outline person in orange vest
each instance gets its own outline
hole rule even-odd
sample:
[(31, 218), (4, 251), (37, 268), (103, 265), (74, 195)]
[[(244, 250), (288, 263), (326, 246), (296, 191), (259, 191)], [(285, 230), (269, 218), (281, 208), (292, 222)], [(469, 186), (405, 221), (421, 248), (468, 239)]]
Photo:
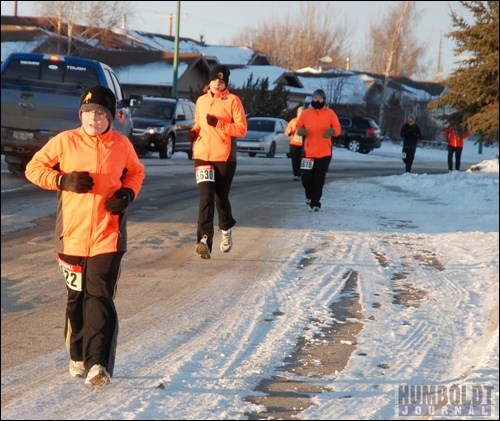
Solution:
[(220, 249), (223, 253), (229, 252), (233, 246), (232, 229), (236, 222), (233, 216), (229, 196), (230, 189), (237, 165), (237, 151), (236, 138), (245, 136), (247, 129), (247, 122), (244, 108), (239, 97), (229, 92), (228, 87), (230, 72), (227, 66), (216, 66), (211, 71), (209, 77), (209, 83), (205, 93), (197, 99), (195, 109), (195, 123), (190, 133), (190, 139), (193, 143), (193, 156), (196, 179), (199, 191), (199, 204), (196, 253), (203, 259), (209, 259), (211, 255), (214, 233), (214, 215), (216, 207), (219, 219), (219, 228), (222, 234)]
[(303, 106), (299, 106), (296, 112), (296, 116), (290, 120), (284, 132), (290, 137), (289, 143), (290, 147), (290, 156), (292, 165), (292, 169), (294, 177), (293, 180), (296, 181), (300, 180), (301, 173), (300, 170), (300, 164), (302, 156), (303, 137), (296, 133), (296, 123), (302, 112), (304, 108)]
[(304, 109), (301, 114), (296, 124), (297, 130), (297, 134), (304, 137), (303, 150), (303, 156), (301, 162), (301, 172), (302, 184), (305, 190), (306, 203), (312, 211), (316, 212), (320, 210), (321, 206), (321, 199), (326, 176), (332, 157), (332, 138), (340, 135), (342, 129), (337, 116), (333, 110), (326, 106), (326, 94), (322, 89), (316, 89), (312, 95), (311, 108)]
[(114, 300), (123, 256), (127, 249), (127, 208), (140, 192), (144, 178), (144, 166), (140, 161), (129, 139), (111, 128), (116, 110), (116, 97), (112, 90), (102, 86), (92, 86), (81, 95), (79, 112), (81, 127), (61, 132), (48, 141), (34, 156), (27, 165), (25, 175), (30, 182), (44, 189), (57, 191), (58, 204), (56, 218), (56, 259), (64, 275), (67, 290), (66, 315), (64, 334), (69, 357), (69, 374), (74, 377), (86, 377), (85, 383), (96, 386), (108, 385), (113, 375), (118, 331), (118, 318)]
[(455, 156), (455, 170), (458, 171), (460, 170), (461, 162), (461, 157), (463, 149), (464, 141), (468, 136), (469, 138), (469, 133), (461, 129), (455, 128), (450, 124), (445, 130), (444, 134), (446, 139), (448, 143), (448, 166), (449, 172), (453, 172), (453, 156)]

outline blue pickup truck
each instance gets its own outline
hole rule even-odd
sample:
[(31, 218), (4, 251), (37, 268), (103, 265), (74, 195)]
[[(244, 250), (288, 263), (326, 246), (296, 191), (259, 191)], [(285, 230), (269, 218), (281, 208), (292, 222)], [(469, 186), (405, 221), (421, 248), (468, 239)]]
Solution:
[(24, 175), (25, 166), (35, 153), (51, 138), (62, 131), (75, 128), (80, 126), (79, 113), (79, 102), (82, 94), (89, 86), (100, 85), (110, 88), (115, 94), (117, 99), (116, 116), (112, 127), (131, 139), (133, 128), (130, 108), (141, 102), (141, 96), (132, 96), (128, 99), (124, 98), (123, 90), (112, 68), (103, 63), (88, 59), (49, 54), (21, 53), (13, 53), (6, 58), (1, 67), (1, 152), (4, 156), (10, 172), (16, 175)]

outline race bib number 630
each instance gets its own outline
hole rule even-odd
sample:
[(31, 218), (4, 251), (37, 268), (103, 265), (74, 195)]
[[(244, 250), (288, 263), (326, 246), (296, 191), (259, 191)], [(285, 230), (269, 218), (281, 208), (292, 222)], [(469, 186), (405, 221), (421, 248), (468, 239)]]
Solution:
[(197, 183), (209, 181), (207, 182), (214, 182), (215, 180), (215, 175), (214, 166), (212, 165), (201, 165), (203, 166), (198, 166), (195, 168), (196, 182)]
[(78, 265), (70, 264), (64, 261), (56, 254), (56, 258), (64, 276), (67, 286), (71, 289), (77, 291), (82, 291), (82, 266)]

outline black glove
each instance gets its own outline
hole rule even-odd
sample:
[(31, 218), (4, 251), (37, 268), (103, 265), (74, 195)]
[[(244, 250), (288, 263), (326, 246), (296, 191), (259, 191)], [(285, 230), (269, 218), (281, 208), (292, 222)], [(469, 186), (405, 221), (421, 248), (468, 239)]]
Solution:
[(124, 212), (128, 206), (134, 199), (135, 195), (133, 191), (129, 188), (122, 188), (115, 192), (113, 197), (106, 200), (105, 205), (105, 209), (109, 211), (114, 215), (118, 215)]
[(74, 192), (79, 193), (86, 193), (92, 189), (94, 184), (92, 178), (87, 171), (81, 172), (75, 171), (70, 173), (61, 175), (58, 179), (58, 188), (61, 190), (65, 190)]
[(207, 123), (211, 126), (216, 127), (217, 125), (218, 120), (217, 117), (207, 114)]
[(194, 142), (196, 141), (198, 136), (198, 132), (194, 130), (190, 130), (188, 134), (188, 137), (190, 142)]

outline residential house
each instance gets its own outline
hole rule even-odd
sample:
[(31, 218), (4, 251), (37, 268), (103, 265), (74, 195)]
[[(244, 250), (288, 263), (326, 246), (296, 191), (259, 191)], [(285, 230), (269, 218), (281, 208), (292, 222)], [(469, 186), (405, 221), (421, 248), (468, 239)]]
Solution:
[[(405, 78), (391, 77), (385, 84), (383, 75), (338, 69), (326, 71), (310, 68), (294, 71), (271, 65), (266, 56), (248, 47), (210, 45), (187, 38), (180, 38), (178, 42), (177, 81), (177, 95), (194, 100), (206, 84), (210, 68), (217, 64), (225, 64), (231, 69), (230, 84), (234, 90), (242, 89), (251, 77), (253, 81), (268, 78), (270, 90), (281, 83), (289, 93), (289, 107), (293, 108), (300, 104), (308, 103), (311, 93), (319, 87), (326, 92), (330, 106), (339, 114), (369, 116), (380, 122), (382, 133), (396, 139), (408, 113), (415, 114), (426, 138), (434, 138), (440, 131), (440, 122), (426, 110), (426, 104), (440, 95), (444, 89), (441, 84), (429, 82), (417, 82)], [(52, 20), (48, 18), (1, 16), (2, 30), (2, 60), (11, 51), (56, 53), (87, 57), (104, 62), (114, 68), (127, 94), (171, 96), (175, 72), (174, 61), (175, 37), (138, 31), (98, 29), (75, 25), (69, 38), (67, 28), (63, 28), (61, 35), (57, 35)]]

